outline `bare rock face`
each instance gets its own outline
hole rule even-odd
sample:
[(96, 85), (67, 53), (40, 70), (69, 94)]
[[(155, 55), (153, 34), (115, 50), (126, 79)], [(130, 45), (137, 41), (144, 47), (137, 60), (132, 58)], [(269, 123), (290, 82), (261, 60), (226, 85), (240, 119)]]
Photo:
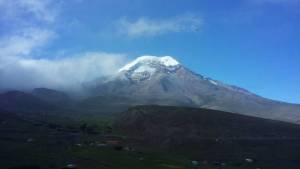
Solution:
[[(95, 82), (87, 88), (92, 96), (123, 97), (133, 101), (129, 102), (120, 100), (120, 104), (131, 106), (134, 105), (148, 105), (146, 104), (198, 107), (206, 108), (225, 111), (241, 114), (295, 123), (300, 123), (300, 105), (285, 103), (267, 99), (254, 94), (244, 89), (234, 86), (228, 85), (216, 80), (211, 79), (195, 73), (186, 68), (173, 58), (168, 56), (166, 57), (145, 56), (137, 59), (121, 68), (115, 76), (104, 78)], [(112, 104), (119, 104), (117, 100)]]

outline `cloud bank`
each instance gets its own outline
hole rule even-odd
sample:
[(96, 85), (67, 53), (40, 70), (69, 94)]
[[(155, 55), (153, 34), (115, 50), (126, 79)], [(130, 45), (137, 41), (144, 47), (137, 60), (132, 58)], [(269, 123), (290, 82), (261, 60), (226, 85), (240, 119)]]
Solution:
[(202, 18), (198, 16), (192, 15), (182, 15), (184, 16), (180, 16), (172, 18), (162, 20), (158, 20), (147, 18), (140, 18), (134, 21), (131, 21), (125, 18), (121, 19), (117, 22), (117, 28), (119, 33), (123, 35), (126, 35), (130, 37), (154, 36), (170, 33), (183, 32), (199, 31), (201, 29), (203, 22)]
[(90, 81), (99, 77), (106, 75), (110, 75), (117, 72), (118, 68), (122, 66), (126, 59), (125, 55), (117, 54), (99, 53), (95, 52), (93, 53), (89, 53), (81, 54), (77, 56), (67, 57), (63, 59), (54, 60), (44, 59), (29, 59), (19, 58), (12, 62), (5, 65), (1, 64), (0, 75), (0, 88), (5, 89), (23, 89), (21, 90), (31, 89), (37, 87), (46, 87), (58, 89), (73, 89), (79, 87), (84, 82)]

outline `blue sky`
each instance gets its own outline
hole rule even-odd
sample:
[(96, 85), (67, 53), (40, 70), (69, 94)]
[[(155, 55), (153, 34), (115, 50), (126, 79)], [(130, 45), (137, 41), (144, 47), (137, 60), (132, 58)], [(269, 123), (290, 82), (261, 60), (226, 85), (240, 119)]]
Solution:
[(158, 56), (169, 55), (174, 57), (187, 67), (200, 74), (231, 84), (239, 86), (265, 97), (288, 102), (300, 103), (300, 21), (300, 0), (225, 0), (221, 1), (199, 0), (77, 0), (70, 1), (52, 0), (40, 1), (36, 0), (0, 0), (0, 87), (4, 88), (25, 87), (34, 87), (47, 84), (66, 86), (70, 83), (75, 83), (112, 73), (126, 62), (142, 55), (154, 55)]

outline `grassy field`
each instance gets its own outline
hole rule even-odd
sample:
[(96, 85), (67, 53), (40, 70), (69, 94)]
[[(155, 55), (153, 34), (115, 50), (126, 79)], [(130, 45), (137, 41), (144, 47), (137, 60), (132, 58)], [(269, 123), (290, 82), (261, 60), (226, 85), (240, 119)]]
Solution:
[[(77, 121), (71, 121), (68, 117), (66, 121), (62, 119), (49, 118), (49, 121), (43, 121), (31, 119), (25, 119), (14, 116), (10, 116), (2, 115), (0, 121), (0, 169), (9, 169), (18, 166), (39, 166), (43, 169), (61, 169), (68, 164), (76, 164), (79, 169), (183, 169), (196, 168), (192, 164), (190, 159), (169, 153), (165, 153), (152, 150), (136, 150), (132, 151), (116, 149), (116, 145), (107, 145), (100, 147), (96, 143), (103, 143), (110, 139), (125, 139), (121, 136), (112, 136), (112, 131), (107, 131), (111, 124), (108, 119), (104, 118), (93, 119), (90, 124), (88, 119)], [(98, 125), (95, 132), (91, 133), (82, 130), (82, 124), (88, 123), (87, 126), (93, 126), (96, 121)], [(204, 164), (201, 168), (213, 169), (215, 167)], [(125, 142), (122, 146), (126, 146)]]

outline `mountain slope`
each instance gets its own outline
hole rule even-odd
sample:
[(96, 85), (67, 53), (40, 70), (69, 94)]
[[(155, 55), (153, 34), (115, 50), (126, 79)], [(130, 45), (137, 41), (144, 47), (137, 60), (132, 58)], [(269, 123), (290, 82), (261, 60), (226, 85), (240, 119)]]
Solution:
[[(267, 99), (256, 95), (248, 91), (238, 87), (224, 84), (221, 82), (202, 76), (191, 71), (169, 56), (165, 57), (144, 56), (139, 58), (120, 69), (117, 75), (110, 77), (100, 79), (90, 84), (88, 89), (92, 96), (120, 96), (128, 98), (132, 98), (137, 101), (131, 103), (130, 105), (151, 104), (199, 107), (225, 111), (259, 117), (284, 121), (296, 123), (300, 123), (300, 105), (284, 103)], [(112, 104), (119, 104), (115, 102)]]
[(60, 106), (64, 106), (69, 105), (72, 101), (70, 97), (66, 94), (60, 91), (55, 90), (51, 89), (43, 88), (35, 88), (31, 93), (31, 94), (40, 99), (50, 104)]
[[(207, 109), (167, 106), (158, 106), (147, 105), (143, 106), (137, 106), (129, 108), (129, 109), (121, 114), (116, 121), (116, 127), (132, 136), (138, 136), (157, 139), (154, 135), (161, 137), (168, 136), (173, 136), (178, 138), (187, 136), (188, 137), (215, 138), (219, 137), (220, 138), (269, 138), (278, 139), (283, 138), (288, 139), (295, 138), (300, 139), (300, 127), (299, 125), (260, 118), (246, 116), (228, 112)], [(175, 136), (176, 134), (180, 135)]]
[(54, 110), (55, 108), (54, 106), (41, 100), (38, 98), (28, 93), (23, 92), (19, 91), (10, 91), (2, 94), (0, 94), (0, 111), (3, 112), (22, 113), (40, 113), (42, 112)]

